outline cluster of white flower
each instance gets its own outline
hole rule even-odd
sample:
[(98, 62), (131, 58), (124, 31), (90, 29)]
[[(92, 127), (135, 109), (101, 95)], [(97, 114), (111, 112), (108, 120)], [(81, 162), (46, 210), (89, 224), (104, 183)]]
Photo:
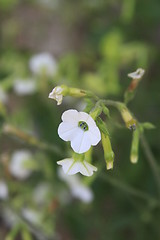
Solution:
[(93, 201), (94, 196), (92, 191), (90, 187), (86, 185), (78, 175), (70, 176), (65, 174), (62, 170), (63, 169), (58, 169), (58, 175), (60, 179), (66, 182), (70, 190), (72, 197), (78, 199), (83, 202), (85, 203), (89, 203)]
[[(105, 113), (106, 109), (102, 106), (96, 104), (94, 109), (92, 109), (91, 114), (84, 112), (79, 112), (73, 109), (69, 109), (62, 114), (62, 121), (58, 128), (58, 133), (59, 137), (65, 141), (69, 141), (73, 150), (77, 155), (74, 154), (72, 158), (67, 158), (57, 162), (61, 166), (65, 174), (72, 175), (78, 173), (78, 172), (86, 176), (92, 176), (94, 171), (97, 171), (97, 168), (88, 162), (86, 160), (86, 153), (91, 147), (96, 145), (100, 142), (102, 133), (102, 143), (106, 165), (107, 169), (113, 169), (114, 154), (111, 145), (107, 129), (104, 122), (99, 118), (98, 121), (98, 128), (95, 121), (102, 111)], [(53, 99), (57, 101), (57, 105), (61, 104), (64, 96), (85, 97), (91, 97), (98, 98), (95, 96), (93, 94), (84, 90), (73, 88), (67, 88), (67, 86), (62, 85), (54, 88), (49, 94), (49, 98)], [(127, 127), (131, 125), (135, 125), (135, 121), (132, 116), (129, 112), (127, 108), (120, 109), (120, 105), (118, 105), (119, 108), (124, 121), (125, 121)], [(135, 71), (127, 75), (134, 80), (139, 81), (143, 76), (145, 71), (141, 67)], [(79, 155), (83, 153), (83, 157)], [(100, 133), (99, 127), (102, 131)]]
[[(58, 133), (61, 139), (65, 141), (70, 141), (72, 149), (77, 153), (80, 154), (84, 153), (88, 151), (92, 145), (94, 146), (98, 144), (101, 139), (101, 135), (99, 129), (96, 124), (92, 117), (88, 114), (84, 112), (79, 112), (76, 110), (71, 109), (66, 111), (62, 114), (62, 124), (61, 122), (58, 128)], [(82, 161), (80, 158), (75, 159), (73, 158), (69, 158), (56, 162), (60, 165), (62, 165), (63, 171), (67, 174), (71, 175), (75, 174), (79, 172), (84, 175), (87, 176), (91, 176), (93, 175), (93, 171), (97, 171), (97, 168), (83, 159)]]
[(55, 73), (57, 69), (57, 64), (55, 58), (53, 58), (51, 54), (47, 53), (43, 52), (45, 53), (40, 53), (33, 56), (30, 60), (29, 65), (31, 70), (35, 75), (46, 74), (48, 76), (53, 76)]
[[(62, 114), (62, 121), (59, 126), (58, 129), (58, 133), (59, 137), (65, 141), (69, 141), (71, 142), (71, 146), (75, 153), (82, 154), (86, 152), (93, 146), (97, 145), (101, 139), (101, 133), (94, 120), (88, 113), (84, 112), (78, 112), (77, 110), (71, 109), (66, 111)], [(84, 175), (87, 176), (92, 176), (94, 171), (97, 171), (97, 168), (91, 164), (86, 161), (84, 157), (83, 161), (81, 158), (77, 157), (78, 158), (72, 157), (74, 158), (67, 158), (63, 160), (56, 162), (60, 165), (62, 165), (63, 171), (67, 174), (71, 175), (75, 174), (79, 172)], [(63, 93), (65, 90), (60, 86), (56, 86), (49, 95), (49, 98), (53, 99), (57, 101), (57, 105), (61, 105), (63, 98)]]
[(32, 170), (26, 167), (27, 163), (33, 159), (32, 153), (30, 151), (26, 150), (16, 150), (12, 155), (11, 160), (9, 166), (9, 170), (12, 175), (18, 179), (23, 180), (24, 180), (30, 176), (32, 172)]

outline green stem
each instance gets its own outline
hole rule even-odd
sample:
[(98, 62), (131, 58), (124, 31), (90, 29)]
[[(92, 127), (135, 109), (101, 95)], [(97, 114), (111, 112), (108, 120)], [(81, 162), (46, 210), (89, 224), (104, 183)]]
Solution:
[(11, 206), (9, 202), (5, 202), (2, 206), (3, 210), (5, 207), (6, 209), (11, 211), (16, 216), (19, 221), (19, 223), (25, 226), (36, 238), (36, 239), (41, 240), (52, 240), (57, 238), (49, 237), (45, 236), (45, 235), (38, 227), (34, 226), (34, 225), (23, 218), (20, 213), (16, 212), (18, 211), (16, 210)]
[(101, 175), (100, 177), (104, 180), (109, 183), (113, 186), (131, 195), (135, 197), (137, 197), (143, 200), (148, 201), (148, 202), (153, 204), (153, 206), (158, 206), (160, 209), (160, 204), (159, 200), (158, 200), (154, 198), (142, 191), (136, 189), (122, 182), (118, 179), (116, 179), (110, 176), (106, 175)]
[(157, 163), (156, 159), (155, 159), (150, 147), (144, 135), (145, 134), (141, 134), (140, 139), (144, 152), (148, 161), (150, 165), (155, 178), (155, 180), (157, 184), (158, 191), (159, 197), (160, 199), (160, 176), (159, 167)]
[(125, 104), (121, 102), (117, 101), (109, 100), (102, 100), (104, 99), (98, 101), (106, 105), (115, 107), (119, 110), (121, 108), (125, 106)]
[(3, 134), (11, 136), (14, 136), (26, 143), (30, 145), (35, 147), (44, 151), (49, 151), (57, 154), (61, 156), (63, 156), (63, 151), (56, 146), (50, 144), (45, 142), (40, 141), (40, 140), (33, 136), (24, 132), (21, 130), (15, 127), (8, 124), (5, 124), (3, 127), (2, 132)]

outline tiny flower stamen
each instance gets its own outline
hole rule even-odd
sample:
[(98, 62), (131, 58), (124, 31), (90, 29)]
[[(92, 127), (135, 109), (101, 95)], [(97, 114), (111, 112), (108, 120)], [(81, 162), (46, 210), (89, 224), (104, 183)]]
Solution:
[(135, 123), (131, 125), (129, 125), (129, 129), (133, 131), (137, 130), (136, 129), (136, 124)]
[(87, 123), (83, 121), (79, 121), (78, 126), (84, 131), (88, 131), (89, 128), (88, 127)]

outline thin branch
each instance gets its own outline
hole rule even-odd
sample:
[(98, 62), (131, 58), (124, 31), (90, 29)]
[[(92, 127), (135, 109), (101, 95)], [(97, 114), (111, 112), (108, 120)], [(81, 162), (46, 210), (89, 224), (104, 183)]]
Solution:
[(153, 204), (154, 206), (158, 206), (160, 209), (160, 204), (159, 200), (156, 199), (151, 196), (140, 190), (138, 190), (122, 182), (118, 179), (116, 179), (112, 177), (105, 174), (106, 175), (100, 175), (100, 179), (101, 178), (113, 186), (135, 197), (137, 197), (148, 202)]
[(3, 127), (2, 132), (3, 134), (11, 136), (15, 136), (16, 137), (22, 141), (28, 144), (44, 151), (49, 151), (57, 154), (61, 156), (62, 156), (63, 151), (56, 146), (52, 144), (52, 145), (48, 143), (44, 142), (41, 141), (34, 136), (30, 134), (26, 133), (23, 131), (15, 127), (8, 124), (5, 124)]
[(150, 165), (155, 178), (155, 180), (157, 184), (158, 191), (159, 197), (160, 199), (160, 176), (159, 167), (155, 158), (147, 141), (144, 135), (145, 134), (141, 134), (140, 139), (144, 152), (148, 161)]
[(13, 205), (12, 207), (9, 202), (6, 202), (2, 204), (2, 208), (4, 209), (5, 207), (6, 209), (11, 211), (16, 217), (20, 224), (21, 222), (30, 232), (31, 233), (39, 240), (56, 240), (56, 237), (46, 236), (43, 231), (30, 222), (25, 219), (22, 215), (17, 212), (17, 210), (13, 209)]

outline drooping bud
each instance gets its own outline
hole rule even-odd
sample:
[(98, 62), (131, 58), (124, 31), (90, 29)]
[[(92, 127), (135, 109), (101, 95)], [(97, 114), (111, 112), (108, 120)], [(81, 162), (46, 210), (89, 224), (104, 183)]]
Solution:
[(137, 163), (138, 159), (138, 155), (139, 143), (139, 129), (137, 128), (133, 133), (132, 139), (131, 152), (130, 156), (130, 160), (133, 164)]
[(102, 144), (104, 152), (104, 157), (106, 162), (106, 166), (107, 170), (112, 169), (113, 169), (114, 155), (114, 153), (112, 149), (110, 139), (108, 135), (103, 133), (102, 134)]
[(50, 92), (48, 97), (57, 101), (57, 105), (60, 105), (62, 103), (63, 97), (64, 96), (65, 96), (68, 91), (68, 87), (66, 86), (57, 86), (54, 88), (53, 89), (51, 93)]
[(57, 101), (57, 105), (60, 105), (62, 102), (64, 96), (70, 96), (80, 98), (84, 97), (88, 98), (92, 98), (97, 99), (96, 94), (95, 96), (92, 92), (83, 90), (84, 89), (75, 88), (71, 88), (64, 85), (60, 85), (62, 86), (56, 86), (49, 95), (49, 98), (51, 98)]
[(125, 106), (121, 108), (120, 111), (123, 119), (127, 128), (129, 128), (131, 130), (136, 130), (136, 121), (133, 117), (129, 110), (128, 110)]

